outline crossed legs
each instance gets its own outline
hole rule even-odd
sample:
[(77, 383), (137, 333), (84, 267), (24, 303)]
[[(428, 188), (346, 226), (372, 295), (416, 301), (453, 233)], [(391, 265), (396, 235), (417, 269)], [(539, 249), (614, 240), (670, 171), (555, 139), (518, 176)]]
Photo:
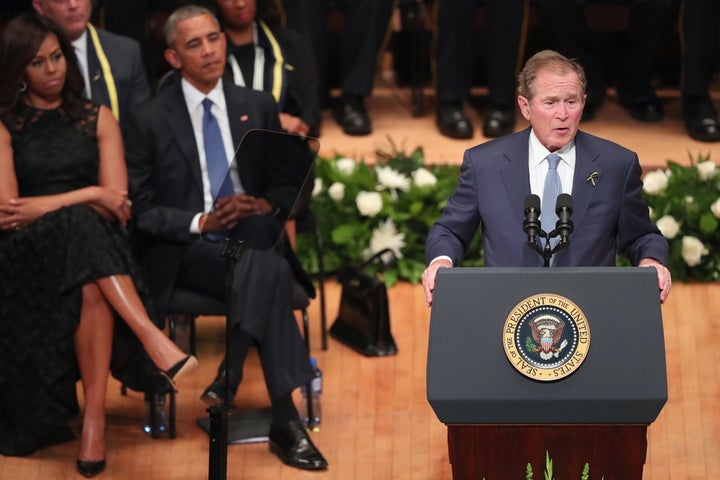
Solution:
[(160, 370), (168, 370), (187, 356), (160, 330), (151, 321), (130, 276), (126, 275), (116, 275), (97, 280), (82, 287), (82, 301), (79, 327), (75, 332), (74, 341), (85, 402), (79, 459), (83, 461), (99, 461), (105, 459), (105, 401), (112, 346), (112, 336), (114, 324), (113, 310), (119, 314), (139, 339), (153, 362)]

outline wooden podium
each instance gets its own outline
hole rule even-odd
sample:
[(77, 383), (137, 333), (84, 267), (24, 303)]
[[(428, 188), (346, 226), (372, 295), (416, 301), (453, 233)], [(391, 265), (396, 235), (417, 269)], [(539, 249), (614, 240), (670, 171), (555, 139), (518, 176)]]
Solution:
[[(543, 479), (546, 451), (552, 459), (555, 478), (565, 480), (580, 479), (584, 464), (589, 462), (592, 479), (641, 480), (647, 448), (647, 428), (655, 419), (667, 400), (667, 390), (664, 341), (656, 273), (653, 268), (458, 268), (441, 270), (433, 298), (427, 368), (427, 396), (439, 420), (448, 425), (449, 456), (454, 480), (495, 480), (523, 478), (528, 462), (532, 465), (535, 479)], [(584, 314), (590, 333), (589, 346), (583, 361), (573, 372), (559, 379), (540, 381), (522, 373), (511, 362), (503, 346), (506, 323), (515, 308), (525, 300), (543, 294), (556, 295), (573, 301)]]

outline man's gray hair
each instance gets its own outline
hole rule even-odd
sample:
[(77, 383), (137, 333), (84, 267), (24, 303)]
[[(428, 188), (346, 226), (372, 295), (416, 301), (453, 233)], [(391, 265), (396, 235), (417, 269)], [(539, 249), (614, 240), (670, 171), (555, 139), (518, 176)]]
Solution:
[(186, 5), (177, 9), (169, 16), (164, 25), (164, 34), (167, 46), (173, 50), (175, 47), (175, 42), (177, 34), (177, 25), (182, 21), (199, 16), (206, 15), (210, 15), (217, 26), (220, 29), (219, 21), (212, 11), (204, 7), (196, 5)]
[(587, 82), (583, 67), (576, 61), (568, 58), (553, 50), (544, 50), (537, 53), (528, 59), (518, 77), (518, 94), (530, 100), (535, 96), (535, 87), (534, 83), (540, 71), (547, 70), (557, 73), (562, 74), (573, 72), (577, 75), (581, 87), (582, 95), (584, 95), (586, 90)]

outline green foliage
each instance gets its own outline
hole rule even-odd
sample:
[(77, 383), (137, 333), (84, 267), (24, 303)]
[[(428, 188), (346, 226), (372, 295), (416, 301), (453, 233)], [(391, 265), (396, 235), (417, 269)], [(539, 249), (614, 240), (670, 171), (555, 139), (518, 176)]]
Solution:
[[(359, 263), (381, 248), (370, 249), (373, 233), (384, 221), (391, 220), (405, 244), (399, 250), (401, 255), (394, 264), (385, 269), (384, 278), (389, 286), (400, 280), (418, 283), (425, 268), (424, 251), (426, 238), (431, 225), (439, 216), (445, 204), (457, 185), (459, 166), (423, 166), (424, 156), (421, 147), (409, 153), (400, 150), (391, 142), (391, 150), (377, 152), (378, 160), (373, 168), (362, 159), (356, 161), (351, 173), (338, 166), (338, 161), (347, 168), (348, 162), (339, 156), (327, 159), (319, 157), (316, 162), (316, 187), (312, 201), (312, 209), (318, 220), (324, 246), (324, 262), (326, 271), (335, 272), (343, 265)], [(297, 251), (305, 269), (312, 274), (318, 271), (317, 257), (311, 236), (300, 235), (297, 242)], [(356, 202), (359, 192), (379, 192), (383, 206), (375, 216), (361, 215)], [(383, 188), (376, 171), (378, 167), (388, 167), (409, 180), (408, 190)], [(479, 234), (472, 243), (463, 262), (463, 266), (482, 266), (481, 242)], [(342, 184), (344, 191), (341, 199), (332, 200), (329, 190), (333, 184)], [(413, 174), (422, 169), (427, 170), (426, 182), (413, 180)], [(428, 183), (433, 176), (435, 180), (433, 186)], [(370, 266), (368, 270), (377, 269), (381, 266)]]
[[(383, 236), (377, 233), (383, 223), (391, 220), (395, 230), (385, 223), (391, 241), (401, 255), (395, 263), (385, 269), (384, 278), (389, 287), (398, 281), (418, 282), (425, 268), (424, 247), (429, 229), (439, 215), (457, 185), (459, 170), (458, 165), (425, 165), (423, 150), (419, 147), (409, 152), (399, 148), (390, 140), (390, 148), (376, 152), (377, 161), (374, 167), (365, 163), (364, 159), (318, 158), (316, 165), (316, 188), (313, 194), (312, 209), (317, 217), (325, 252), (325, 270), (331, 273), (348, 264), (356, 264), (387, 245), (373, 240)], [(682, 166), (674, 162), (668, 162), (669, 176), (662, 171), (650, 172), (645, 177), (644, 195), (651, 209), (651, 217), (669, 238), (667, 225), (676, 222), (679, 228), (677, 233), (668, 239), (670, 246), (669, 267), (675, 279), (686, 281), (691, 278), (703, 281), (720, 281), (720, 176), (709, 159), (709, 155), (690, 158), (690, 166)], [(299, 235), (296, 249), (305, 269), (312, 274), (318, 272), (318, 262), (313, 238), (308, 235)], [(382, 207), (372, 215), (361, 215), (356, 197), (362, 192), (372, 192), (382, 200)], [(478, 232), (467, 251), (460, 266), (483, 266), (481, 236)], [(391, 188), (392, 181), (383, 183), (378, 170), (391, 167), (393, 179), (406, 179), (403, 188)], [(627, 261), (619, 258), (619, 264), (627, 266)], [(329, 194), (334, 183), (334, 198)], [(378, 271), (380, 265), (368, 267)], [(697, 242), (683, 238), (696, 238)], [(692, 263), (699, 257), (698, 265)]]
[(645, 175), (644, 195), (651, 209), (651, 216), (668, 240), (670, 247), (668, 266), (672, 273), (674, 279), (685, 281), (692, 279), (703, 281), (720, 281), (720, 232), (718, 219), (720, 215), (720, 171), (707, 155), (690, 156), (689, 166), (684, 166), (674, 162), (668, 162), (667, 171), (657, 170)]

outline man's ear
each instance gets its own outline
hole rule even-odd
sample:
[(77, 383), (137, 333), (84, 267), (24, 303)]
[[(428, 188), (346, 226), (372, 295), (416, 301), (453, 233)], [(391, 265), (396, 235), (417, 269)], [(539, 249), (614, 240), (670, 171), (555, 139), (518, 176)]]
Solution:
[(528, 121), (530, 121), (530, 115), (529, 100), (525, 97), (521, 95), (518, 95), (518, 104), (521, 112), (524, 118)]
[(174, 68), (179, 70), (183, 66), (175, 50), (168, 47), (164, 52), (164, 56), (167, 62)]
[(38, 14), (43, 15), (44, 15), (44, 9), (43, 2), (40, 0), (32, 0), (32, 5), (34, 9)]

